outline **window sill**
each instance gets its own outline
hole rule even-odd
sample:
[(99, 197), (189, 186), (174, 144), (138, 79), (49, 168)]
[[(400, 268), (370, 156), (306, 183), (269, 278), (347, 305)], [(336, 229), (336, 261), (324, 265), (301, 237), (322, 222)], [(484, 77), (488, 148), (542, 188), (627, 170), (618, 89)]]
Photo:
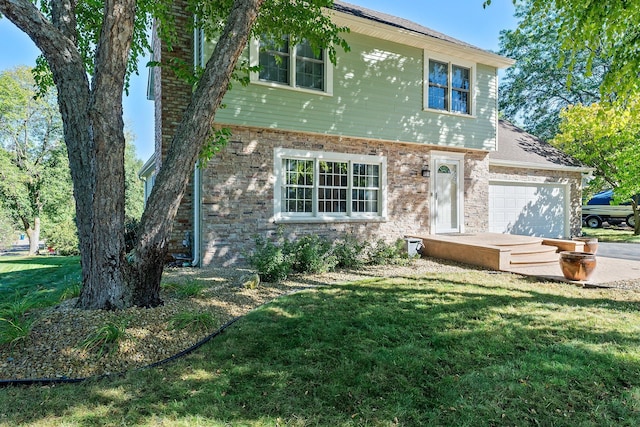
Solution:
[(468, 119), (477, 119), (476, 115), (467, 114), (463, 113), (455, 112), (430, 108), (424, 108), (423, 111), (431, 113), (446, 115), (450, 116), (463, 118)]
[(281, 89), (308, 94), (318, 95), (321, 96), (332, 97), (333, 93), (325, 91), (316, 90), (299, 87), (295, 87), (287, 85), (274, 82), (270, 82), (258, 80), (251, 80), (251, 84), (277, 89)]
[(275, 224), (313, 224), (336, 223), (382, 223), (387, 221), (387, 218), (383, 217), (330, 217), (326, 216), (324, 217), (277, 217), (273, 220)]

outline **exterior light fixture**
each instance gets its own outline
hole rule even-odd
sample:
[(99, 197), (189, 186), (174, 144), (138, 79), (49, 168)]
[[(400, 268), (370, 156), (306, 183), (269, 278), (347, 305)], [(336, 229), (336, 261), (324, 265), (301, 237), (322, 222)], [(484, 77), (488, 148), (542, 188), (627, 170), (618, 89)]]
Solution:
[(428, 166), (423, 166), (421, 173), (422, 177), (429, 178), (430, 176), (430, 170)]

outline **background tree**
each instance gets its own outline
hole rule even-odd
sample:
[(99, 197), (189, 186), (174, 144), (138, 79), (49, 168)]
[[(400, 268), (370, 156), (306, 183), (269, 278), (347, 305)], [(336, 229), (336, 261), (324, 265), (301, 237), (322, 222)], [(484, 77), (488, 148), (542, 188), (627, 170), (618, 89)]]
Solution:
[[(48, 91), (36, 99), (36, 86), (30, 71), (26, 66), (0, 73), (0, 193), (5, 207), (29, 238), (29, 254), (37, 253), (40, 238), (41, 222), (45, 211), (53, 212), (58, 201), (55, 193), (70, 192), (71, 187), (69, 182), (64, 180), (64, 176), (68, 174), (68, 163), (65, 157), (64, 145), (62, 141), (62, 124), (53, 91)], [(61, 203), (69, 204), (67, 200)]]
[[(125, 141), (122, 114), (122, 97), (128, 74), (134, 70), (139, 55), (147, 47), (146, 34), (152, 15), (158, 19), (160, 36), (170, 44), (175, 32), (169, 12), (174, 3), (161, 0), (107, 0), (103, 2), (43, 1), (41, 11), (29, 0), (0, 0), (0, 12), (31, 37), (42, 52), (52, 74), (39, 74), (40, 83), (54, 82), (57, 89), (74, 189), (83, 280), (79, 304), (83, 308), (117, 309), (133, 305), (152, 306), (160, 304), (159, 287), (173, 221), (198, 156), (211, 141), (215, 114), (234, 75), (247, 75), (237, 69), (238, 60), (252, 34), (280, 35), (289, 33), (308, 39), (314, 48), (327, 47), (331, 59), (335, 60), (335, 46), (346, 46), (339, 36), (340, 31), (323, 12), (322, 8), (332, 6), (332, 0), (311, 0), (303, 2), (284, 2), (277, 0), (192, 0), (186, 6), (188, 13), (194, 13), (210, 39), (217, 40), (213, 54), (203, 70), (198, 73), (191, 100), (177, 129), (157, 177), (142, 218), (136, 247), (127, 255), (124, 236), (125, 208), (125, 172), (124, 163)], [(174, 6), (184, 13), (185, 4)]]
[[(591, 1), (577, 0), (513, 0), (517, 4), (527, 3), (531, 6), (518, 27), (523, 29), (537, 25), (552, 25), (556, 27), (560, 53), (557, 62), (572, 72), (584, 62), (587, 74), (597, 67), (597, 58), (604, 58), (609, 65), (604, 74), (600, 93), (610, 95), (615, 102), (624, 103), (629, 93), (637, 93), (640, 88), (638, 73), (640, 69), (640, 36), (638, 32), (638, 22), (640, 22), (640, 2), (625, 0)], [(484, 0), (484, 6), (490, 5), (492, 0)], [(567, 82), (571, 83), (571, 75)]]
[(517, 30), (507, 30), (502, 32), (500, 38), (500, 54), (515, 59), (517, 64), (507, 69), (500, 85), (499, 108), (507, 119), (522, 126), (527, 131), (545, 140), (553, 138), (558, 131), (561, 110), (572, 104), (587, 104), (600, 101), (601, 97), (600, 89), (605, 75), (609, 69), (609, 58), (598, 55), (594, 56), (592, 66), (588, 70), (588, 58), (592, 55), (592, 50), (583, 50), (576, 52), (577, 63), (572, 68), (570, 58), (566, 57), (559, 35), (561, 25), (556, 12), (537, 10), (529, 3), (517, 3), (515, 15), (521, 22)]
[(634, 235), (640, 234), (639, 207), (640, 181), (637, 174), (640, 169), (640, 152), (637, 147), (640, 136), (640, 97), (635, 97), (621, 106), (615, 103), (600, 103), (587, 106), (581, 105), (572, 106), (564, 110), (561, 115), (560, 132), (552, 142), (556, 146), (595, 169), (594, 174), (595, 179), (590, 183), (590, 187), (597, 191), (607, 188), (614, 189), (614, 203), (630, 202), (634, 212), (635, 221)]

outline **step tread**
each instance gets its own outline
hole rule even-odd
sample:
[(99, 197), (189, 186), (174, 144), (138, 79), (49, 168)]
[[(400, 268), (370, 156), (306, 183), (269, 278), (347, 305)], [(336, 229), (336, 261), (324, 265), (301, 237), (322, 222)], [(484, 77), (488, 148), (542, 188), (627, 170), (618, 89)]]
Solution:
[(556, 246), (542, 245), (531, 245), (524, 247), (517, 247), (511, 248), (511, 254), (514, 255), (530, 254), (545, 253), (556, 253), (558, 249)]
[(511, 258), (510, 263), (519, 265), (526, 264), (533, 264), (537, 265), (540, 264), (544, 264), (559, 263), (559, 257), (557, 253), (544, 252), (546, 253), (527, 254), (526, 256), (517, 256)]

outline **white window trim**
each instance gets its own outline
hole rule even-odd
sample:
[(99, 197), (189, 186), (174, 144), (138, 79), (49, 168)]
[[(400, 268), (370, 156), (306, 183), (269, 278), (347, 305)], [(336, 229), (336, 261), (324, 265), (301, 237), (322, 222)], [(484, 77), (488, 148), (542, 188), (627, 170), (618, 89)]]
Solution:
[[(330, 152), (311, 151), (280, 148), (274, 148), (274, 162), (273, 167), (275, 179), (274, 188), (274, 222), (322, 223), (329, 222), (382, 222), (387, 220), (387, 160), (385, 156), (359, 155)], [(312, 213), (292, 213), (282, 212), (282, 190), (285, 177), (285, 172), (282, 166), (284, 159), (293, 159), (323, 161), (376, 164), (380, 165), (380, 183), (379, 202), (380, 210), (378, 214), (370, 213), (350, 213), (350, 207), (347, 213), (321, 213), (317, 211), (317, 186), (314, 186), (314, 204)], [(314, 166), (314, 182), (318, 183), (318, 168)], [(348, 192), (352, 191), (351, 176), (349, 182)]]
[[(476, 73), (477, 64), (472, 62), (431, 52), (424, 50), (423, 79), (423, 110), (443, 114), (447, 114), (454, 115), (458, 117), (465, 117), (476, 118), (476, 100), (477, 96)], [(448, 92), (450, 106), (448, 110), (444, 110), (429, 108), (428, 104), (429, 100), (428, 96), (429, 88), (429, 64), (430, 60), (446, 63), (449, 65), (449, 79)], [(451, 66), (454, 65), (470, 69), (470, 91), (469, 89), (471, 107), (469, 114), (453, 111), (451, 109)]]
[[(333, 96), (333, 65), (329, 59), (326, 49), (323, 49), (324, 63), (325, 87), (324, 91), (310, 89), (282, 83), (260, 80), (259, 76), (259, 72), (250, 72), (250, 83), (275, 88), (291, 90), (298, 92), (320, 95)], [(259, 60), (260, 42), (258, 38), (253, 38), (249, 44), (250, 67), (255, 67), (259, 66)], [(291, 43), (289, 52), (290, 58), (290, 73), (293, 75), (291, 81), (295, 81), (295, 74), (296, 52), (295, 45)]]

